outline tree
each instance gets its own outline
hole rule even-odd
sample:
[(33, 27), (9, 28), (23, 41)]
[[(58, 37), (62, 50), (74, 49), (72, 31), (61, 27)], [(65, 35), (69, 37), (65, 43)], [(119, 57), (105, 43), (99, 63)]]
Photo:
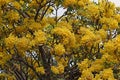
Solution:
[[(119, 25), (120, 21), (120, 13), (119, 15), (120, 8), (115, 6), (113, 3), (106, 0), (98, 0), (98, 3), (87, 0), (0, 0), (0, 79), (3, 80), (101, 80), (120, 80), (120, 29)], [(58, 10), (62, 8), (66, 9), (62, 16), (58, 16)], [(55, 12), (54, 17), (50, 17), (54, 10)]]

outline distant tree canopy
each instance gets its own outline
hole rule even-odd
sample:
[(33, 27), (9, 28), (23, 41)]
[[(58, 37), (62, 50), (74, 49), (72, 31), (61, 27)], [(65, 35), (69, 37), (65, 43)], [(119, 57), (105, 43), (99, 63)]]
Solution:
[[(98, 0), (98, 2), (94, 2), (89, 0), (0, 0), (0, 80), (120, 80), (120, 8), (115, 6), (115, 4), (106, 0)], [(60, 17), (58, 14), (58, 10), (62, 8), (66, 10)], [(55, 12), (53, 15), (53, 10)]]

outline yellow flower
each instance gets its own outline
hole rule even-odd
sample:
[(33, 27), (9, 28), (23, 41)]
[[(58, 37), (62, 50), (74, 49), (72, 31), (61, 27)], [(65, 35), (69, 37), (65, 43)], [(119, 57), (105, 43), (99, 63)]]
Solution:
[(85, 59), (79, 64), (78, 62), (78, 66), (80, 70), (83, 70), (88, 68), (90, 63), (88, 62), (91, 62), (87, 59)]
[(81, 41), (81, 45), (86, 45), (90, 47), (91, 46), (94, 44), (96, 43), (94, 42), (99, 42), (101, 40), (97, 37), (99, 36), (97, 36), (91, 31), (89, 31), (86, 35), (82, 36)]
[(28, 29), (24, 26), (16, 26), (15, 29), (17, 33), (20, 33), (28, 31), (26, 30)]
[(16, 44), (16, 48), (17, 46), (18, 51), (23, 51), (28, 49), (29, 48), (29, 44), (30, 40), (25, 37), (21, 37), (23, 38), (18, 38)]
[(91, 66), (90, 69), (90, 70), (94, 72), (94, 71), (98, 72), (104, 68), (103, 65), (97, 64), (95, 64)]
[(84, 69), (82, 72), (82, 74), (81, 79), (84, 80), (92, 80), (94, 76), (93, 76), (92, 72), (88, 69)]
[(74, 33), (73, 33), (68, 29), (65, 27), (57, 27), (53, 29), (53, 33), (56, 34), (60, 36), (62, 36), (62, 38), (60, 40), (63, 45), (67, 45), (69, 47), (74, 47), (76, 43), (76, 39), (75, 38)]
[(4, 53), (0, 52), (0, 65), (1, 65), (5, 64), (6, 60), (4, 60), (4, 56), (5, 58)]
[(102, 16), (111, 17), (114, 15), (115, 9), (115, 4), (111, 2), (109, 2), (106, 0), (99, 0), (99, 6), (100, 12), (102, 12), (101, 16), (102, 14)]
[(72, 30), (72, 26), (70, 25), (71, 24), (65, 21), (60, 21), (57, 25), (57, 27), (66, 28), (70, 30), (71, 32)]
[(97, 31), (98, 35), (100, 35), (100, 36), (104, 41), (107, 37), (107, 32), (103, 29), (99, 29), (101, 30)]
[(4, 53), (6, 52), (0, 52), (0, 65), (2, 65), (3, 66), (7, 61), (11, 59), (11, 55), (9, 54)]
[(110, 54), (113, 54), (115, 49), (116, 49), (116, 46), (113, 45), (115, 45), (113, 41), (109, 41), (105, 43), (104, 46), (104, 50), (102, 50)]
[(5, 41), (6, 47), (12, 49), (14, 46), (17, 40), (17, 37), (13, 36), (15, 35), (10, 34), (8, 38), (5, 38)]
[(15, 80), (15, 76), (13, 76), (9, 75), (7, 79), (8, 80)]
[(102, 24), (107, 25), (108, 25), (109, 28), (113, 30), (118, 28), (118, 21), (116, 19), (103, 17), (102, 19), (101, 17), (99, 22)]
[[(113, 53), (111, 55), (107, 53), (104, 53), (101, 59), (102, 60), (109, 63), (116, 63), (117, 62), (117, 58), (113, 57), (116, 55)], [(112, 66), (114, 64), (109, 65)]]
[(103, 24), (102, 27), (102, 29), (106, 30), (104, 31), (108, 30), (108, 26), (105, 24)]
[[(37, 68), (39, 69), (40, 68), (42, 67), (39, 67), (39, 64), (35, 62), (34, 64), (34, 68), (38, 69)], [(29, 63), (31, 61), (29, 57), (28, 60)], [(37, 70), (36, 69), (36, 71), (37, 71)]]
[(86, 6), (85, 5), (85, 3), (81, 0), (79, 2), (78, 0), (78, 5), (82, 7)]
[(53, 25), (54, 23), (55, 25), (55, 21), (54, 18), (48, 17), (48, 22), (47, 20), (48, 23)]
[(37, 0), (32, 0), (30, 4), (29, 5), (30, 7), (34, 7), (37, 8), (39, 6), (36, 1)]
[(38, 30), (42, 28), (41, 24), (36, 22), (32, 22), (30, 26), (29, 24), (29, 28), (34, 31)]
[(31, 41), (33, 38), (33, 37), (29, 32), (27, 35), (26, 33), (26, 38), (30, 39)]
[(59, 74), (59, 69), (58, 71), (57, 67), (53, 66), (51, 66), (51, 69), (54, 74)]
[(114, 15), (114, 10), (112, 9), (108, 9), (105, 16), (108, 17), (110, 17)]
[(40, 20), (41, 25), (43, 28), (48, 26), (47, 19), (45, 16), (42, 20), (41, 22)]
[(13, 6), (17, 9), (19, 10), (21, 8), (21, 4), (20, 6), (19, 2), (15, 1), (14, 3), (13, 1)]
[(20, 0), (20, 4), (22, 4), (23, 6), (24, 2), (25, 1)]
[(42, 44), (46, 42), (46, 37), (44, 32), (40, 30), (36, 31), (35, 30), (34, 36), (35, 34), (35, 38), (34, 39), (36, 44)]
[(78, 80), (82, 80), (80, 76), (78, 79)]
[(99, 16), (99, 7), (95, 4), (91, 4), (87, 6), (86, 5), (85, 9), (87, 13), (87, 15), (85, 15), (89, 18), (92, 18), (92, 16), (94, 20), (95, 19)]
[(36, 70), (36, 72), (40, 72), (41, 74), (45, 74), (45, 72), (44, 67), (37, 67)]
[(57, 68), (58, 69), (60, 74), (64, 73), (64, 66), (61, 64), (59, 64)]
[(10, 22), (14, 21), (18, 21), (20, 18), (19, 13), (15, 11), (12, 10), (8, 12), (6, 17), (7, 17)]
[(103, 79), (107, 79), (112, 78), (114, 80), (114, 77), (112, 69), (108, 68), (110, 69), (104, 69), (101, 74)]
[(109, 18), (103, 17), (101, 18), (100, 18), (99, 22), (103, 24), (103, 23), (107, 23), (108, 19)]
[(0, 6), (2, 6), (2, 5), (10, 3), (10, 2), (14, 0), (0, 0)]
[(69, 7), (68, 6), (76, 4), (77, 0), (64, 0), (64, 2), (63, 2), (65, 7)]
[(115, 39), (114, 38), (114, 43), (118, 51), (119, 54), (120, 50), (120, 35), (117, 35)]
[(55, 58), (58, 62), (58, 63), (63, 65), (66, 66), (67, 66), (68, 62), (68, 58), (67, 57), (65, 58), (61, 57), (63, 58), (58, 57), (60, 56), (56, 56)]
[(118, 28), (118, 21), (114, 19), (111, 19), (108, 25), (109, 25), (110, 29), (112, 29), (113, 30)]
[(94, 79), (92, 80), (102, 80), (101, 77), (101, 75), (100, 74), (96, 74)]
[(115, 16), (114, 14), (115, 19), (119, 22), (120, 22), (120, 14), (116, 14)]
[(104, 65), (104, 60), (100, 59), (96, 59), (95, 61), (91, 63), (91, 65), (90, 70), (94, 72), (94, 71), (98, 72), (102, 70), (104, 67), (103, 63)]
[(35, 40), (31, 40), (30, 42), (30, 46), (35, 46), (36, 45), (36, 41)]
[(60, 56), (64, 54), (65, 53), (65, 49), (63, 45), (62, 44), (59, 44), (55, 45), (54, 51), (55, 49), (55, 54)]

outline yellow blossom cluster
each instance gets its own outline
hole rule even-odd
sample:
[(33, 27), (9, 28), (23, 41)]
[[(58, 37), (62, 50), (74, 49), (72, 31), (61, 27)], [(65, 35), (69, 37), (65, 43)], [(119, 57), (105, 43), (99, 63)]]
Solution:
[(96, 59), (95, 61), (91, 63), (91, 65), (90, 70), (94, 72), (98, 72), (102, 70), (103, 70), (104, 66), (103, 63), (104, 65), (104, 60), (102, 59)]
[(113, 72), (110, 68), (108, 69), (104, 69), (104, 70), (99, 73), (101, 74), (97, 74), (95, 78), (92, 80), (102, 80), (106, 79), (111, 80), (117, 80), (115, 79), (114, 79)]
[(90, 0), (78, 0), (78, 4), (80, 7), (84, 7), (86, 5), (90, 3)]
[(41, 23), (42, 28), (46, 27), (47, 25), (48, 27), (47, 18), (45, 16), (40, 23)]
[(59, 62), (57, 63), (64, 65), (64, 67), (67, 66), (68, 62), (68, 57), (64, 58), (58, 57), (60, 56), (55, 56), (55, 60)]
[(54, 23), (55, 25), (55, 21), (54, 18), (48, 17), (47, 23), (48, 21), (48, 23), (53, 25)]
[[(115, 63), (116, 62), (116, 58), (115, 60), (114, 57), (110, 55), (106, 54), (104, 54), (101, 59), (97, 59), (94, 61), (90, 61), (92, 60), (85, 59), (80, 63), (78, 64), (79, 68), (79, 69), (82, 73), (82, 76), (77, 80), (81, 80), (88, 79), (93, 80), (106, 79), (110, 79), (115, 80), (113, 74), (113, 70), (109, 68), (105, 69), (105, 67), (108, 65), (104, 63)], [(93, 76), (93, 72), (96, 72), (100, 74), (96, 74), (94, 78)], [(113, 66), (113, 64), (109, 64), (112, 66)]]
[(59, 70), (54, 66), (51, 66), (51, 69), (54, 74), (59, 74)]
[(112, 41), (108, 41), (110, 42), (105, 43), (104, 48), (105, 48), (104, 52), (105, 51), (109, 53), (113, 53), (116, 48), (115, 47), (113, 42)]
[(117, 15), (114, 15), (114, 17), (118, 22), (119, 24), (120, 20), (120, 15), (119, 14), (115, 14)]
[(81, 37), (81, 41), (80, 41), (82, 46), (83, 45), (92, 46), (96, 41), (97, 43), (101, 41), (100, 37), (99, 36), (94, 34), (91, 30), (87, 28), (81, 27), (80, 29), (80, 33), (79, 33)]
[(15, 36), (11, 34), (6, 38), (5, 39), (5, 43), (6, 47), (11, 48), (9, 49), (13, 48), (17, 40), (17, 36), (16, 38)]
[(113, 72), (111, 69), (104, 69), (102, 73), (102, 79), (114, 79)]
[(53, 33), (58, 35), (62, 37), (61, 39), (61, 43), (64, 45), (69, 45), (67, 46), (74, 47), (76, 42), (76, 41), (75, 37), (73, 33), (71, 33), (71, 31), (65, 27), (57, 27), (53, 29)]
[(35, 22), (31, 23), (31, 25), (29, 27), (30, 29), (34, 31), (38, 30), (42, 28), (41, 24), (36, 22)]
[(112, 2), (108, 2), (105, 0), (99, 0), (99, 4), (100, 8), (99, 6), (101, 13), (102, 11), (102, 16), (109, 17), (113, 16), (115, 11), (115, 6)]
[(60, 56), (64, 54), (65, 54), (65, 49), (63, 45), (61, 44), (57, 44), (56, 46), (55, 44), (54, 52), (55, 50), (55, 54)]
[(18, 51), (22, 52), (26, 50), (30, 47), (29, 44), (30, 43), (29, 39), (25, 38), (27, 37), (21, 37), (23, 38), (18, 38), (16, 42), (16, 47)]
[(6, 16), (10, 22), (18, 21), (20, 18), (19, 13), (15, 11), (12, 10), (8, 12)]
[(51, 66), (51, 69), (54, 74), (60, 74), (64, 73), (64, 66), (62, 64), (58, 64), (58, 66)]
[[(107, 26), (107, 28), (109, 28), (113, 30), (118, 28), (118, 21), (116, 19), (103, 17), (103, 18), (100, 19), (100, 23), (101, 23)], [(112, 20), (112, 24), (111, 22)], [(104, 27), (103, 28), (104, 30)]]
[(14, 3), (13, 1), (13, 6), (17, 9), (19, 10), (21, 7), (20, 3), (16, 1)]
[(87, 69), (89, 67), (90, 61), (87, 59), (83, 59), (85, 60), (80, 63), (78, 63), (79, 69), (82, 70)]
[(82, 76), (77, 80), (92, 80), (94, 76), (93, 76), (92, 72), (88, 69), (84, 69), (82, 72)]
[(63, 5), (66, 7), (75, 5), (77, 2), (77, 0), (64, 0), (63, 4), (64, 3)]
[(7, 61), (11, 59), (11, 55), (8, 54), (4, 52), (0, 52), (0, 65), (3, 67), (6, 63)]
[(118, 45), (119, 42), (116, 43), (117, 40), (119, 40), (118, 37), (120, 36), (116, 37), (117, 38), (111, 41), (106, 42), (104, 46), (106, 48), (102, 51), (109, 53), (110, 54), (115, 54), (115, 52), (118, 48), (119, 50), (119, 43)]
[(119, 60), (120, 53), (119, 55), (120, 48), (120, 44), (119, 46), (120, 40), (120, 35), (117, 36), (117, 37), (110, 41), (106, 42), (104, 46), (105, 48), (103, 51), (103, 53), (107, 52), (108, 53), (114, 57), (115, 57)]
[(41, 30), (37, 30), (39, 31), (35, 31), (34, 36), (35, 34), (34, 42), (35, 40), (35, 44), (42, 44), (46, 42), (46, 38), (45, 33)]
[(2, 6), (2, 5), (10, 3), (10, 2), (14, 0), (0, 0), (0, 6)]
[(101, 39), (104, 40), (107, 38), (107, 32), (103, 29), (98, 30), (100, 31), (96, 31), (96, 34), (100, 35)]
[[(114, 79), (113, 70), (109, 68), (108, 69), (104, 69), (101, 65), (102, 64), (96, 63), (98, 64), (92, 64), (92, 67), (90, 68), (84, 69), (82, 72), (82, 76), (77, 80), (86, 80), (84, 79), (89, 80), (97, 80), (101, 79), (101, 80), (105, 79), (112, 80), (116, 80)], [(92, 72), (94, 72), (92, 69), (96, 70), (94, 71), (99, 71), (100, 73), (95, 75), (95, 78)], [(99, 61), (100, 63), (100, 60)], [(102, 61), (102, 63), (103, 63), (103, 62)], [(94, 65), (94, 68), (93, 67)], [(101, 69), (101, 70), (100, 71), (100, 69)]]
[(96, 19), (99, 15), (99, 7), (95, 4), (91, 4), (87, 6), (85, 6), (85, 8), (86, 12), (90, 12), (88, 13), (87, 13), (86, 17), (93, 19)]
[[(64, 27), (70, 30), (71, 32), (72, 30), (72, 26), (70, 25), (71, 24), (65, 21), (61, 21), (57, 24), (57, 27), (65, 28)], [(61, 26), (61, 24), (62, 24), (62, 25)]]
[(44, 67), (38, 67), (37, 66), (36, 71), (42, 74), (46, 74), (45, 73)]
[(29, 6), (34, 7), (38, 7), (38, 5), (36, 1), (37, 0), (32, 0), (30, 4), (29, 5)]

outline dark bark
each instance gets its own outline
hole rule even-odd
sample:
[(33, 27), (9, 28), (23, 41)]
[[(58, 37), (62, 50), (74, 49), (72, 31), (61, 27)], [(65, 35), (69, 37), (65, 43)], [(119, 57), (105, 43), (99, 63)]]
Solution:
[[(44, 45), (40, 45), (39, 48), (39, 49), (41, 56), (43, 64), (43, 66), (45, 70), (45, 76), (44, 80), (51, 80), (51, 73), (50, 75), (51, 71), (51, 64), (50, 66), (51, 62), (51, 53), (50, 55), (49, 50), (47, 51), (45, 51)], [(46, 54), (46, 52), (47, 52), (47, 53)]]

